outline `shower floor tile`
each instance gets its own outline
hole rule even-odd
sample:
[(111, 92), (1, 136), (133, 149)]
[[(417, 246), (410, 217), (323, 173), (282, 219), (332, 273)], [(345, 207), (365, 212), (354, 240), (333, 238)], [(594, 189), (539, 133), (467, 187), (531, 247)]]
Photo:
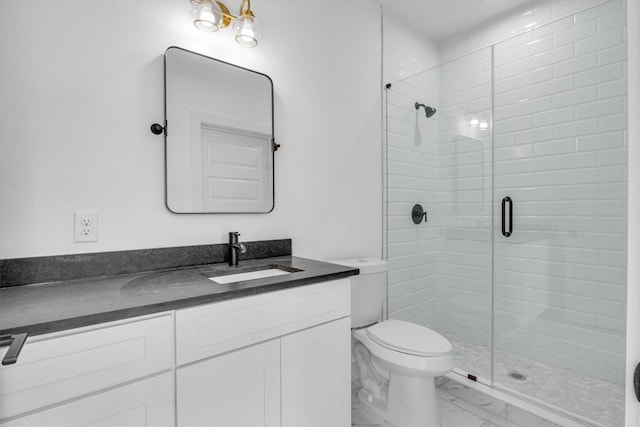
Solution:
[[(544, 364), (529, 358), (499, 350), (495, 350), (496, 372), (494, 383), (504, 389), (509, 389), (532, 397), (607, 427), (622, 427), (624, 423), (624, 386), (595, 378), (584, 376), (568, 370)], [(446, 335), (453, 345), (456, 368), (475, 374), (479, 377), (490, 378), (490, 354), (487, 346), (456, 336)], [(514, 370), (524, 373), (527, 377), (523, 382), (509, 377), (507, 373)]]

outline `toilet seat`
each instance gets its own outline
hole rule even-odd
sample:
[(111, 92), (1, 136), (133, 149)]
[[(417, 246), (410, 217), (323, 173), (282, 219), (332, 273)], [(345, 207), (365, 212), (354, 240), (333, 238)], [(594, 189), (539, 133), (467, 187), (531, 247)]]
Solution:
[(373, 341), (382, 346), (392, 350), (412, 355), (426, 357), (437, 357), (449, 355), (452, 351), (451, 343), (444, 337), (438, 333), (425, 327), (409, 322), (394, 319), (390, 319), (374, 325), (366, 329), (368, 337)]
[(448, 372), (453, 368), (453, 352), (439, 356), (425, 356), (407, 353), (406, 351), (400, 351), (386, 344), (381, 344), (377, 341), (373, 340), (366, 328), (353, 330), (353, 334), (354, 338), (365, 346), (377, 360), (385, 370), (416, 377), (425, 377), (443, 375)]

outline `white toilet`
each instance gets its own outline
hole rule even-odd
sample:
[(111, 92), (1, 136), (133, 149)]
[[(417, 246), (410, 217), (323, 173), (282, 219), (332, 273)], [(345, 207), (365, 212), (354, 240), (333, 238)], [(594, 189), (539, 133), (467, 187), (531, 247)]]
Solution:
[(357, 398), (367, 407), (398, 427), (440, 427), (440, 422), (435, 391), (434, 377), (448, 373), (454, 366), (451, 343), (441, 335), (425, 327), (413, 323), (393, 319), (382, 321), (382, 309), (387, 289), (387, 262), (377, 259), (332, 260), (333, 263), (360, 268), (360, 275), (351, 277), (351, 313), (353, 344), (352, 349), (352, 366), (362, 385)]

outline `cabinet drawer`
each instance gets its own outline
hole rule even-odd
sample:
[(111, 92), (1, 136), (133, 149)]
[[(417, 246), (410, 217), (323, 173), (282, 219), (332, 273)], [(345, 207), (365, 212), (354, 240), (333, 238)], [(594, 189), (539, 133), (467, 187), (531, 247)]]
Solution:
[[(0, 419), (12, 416), (96, 391), (171, 368), (173, 363), (172, 330), (171, 314), (127, 323), (122, 322), (99, 325), (28, 339), (23, 348), (16, 364), (0, 367)], [(0, 358), (6, 351), (5, 347), (0, 353)]]
[(0, 422), (0, 427), (18, 427), (51, 426), (78, 427), (82, 426), (101, 427), (144, 427), (148, 426), (159, 427), (170, 427), (174, 425), (173, 404), (173, 379), (171, 373), (165, 373), (158, 376), (113, 389), (56, 407), (4, 423)]
[(247, 297), (176, 311), (176, 346), (177, 364), (180, 365), (269, 339), (332, 320), (348, 316), (350, 312), (350, 279), (343, 279)]

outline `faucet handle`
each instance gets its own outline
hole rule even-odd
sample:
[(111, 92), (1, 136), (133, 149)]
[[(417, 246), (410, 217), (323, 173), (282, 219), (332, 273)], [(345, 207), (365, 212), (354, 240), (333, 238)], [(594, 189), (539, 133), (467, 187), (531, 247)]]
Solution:
[(242, 243), (237, 243), (237, 244), (239, 248), (239, 253), (243, 254), (247, 252), (247, 250), (246, 246)]

